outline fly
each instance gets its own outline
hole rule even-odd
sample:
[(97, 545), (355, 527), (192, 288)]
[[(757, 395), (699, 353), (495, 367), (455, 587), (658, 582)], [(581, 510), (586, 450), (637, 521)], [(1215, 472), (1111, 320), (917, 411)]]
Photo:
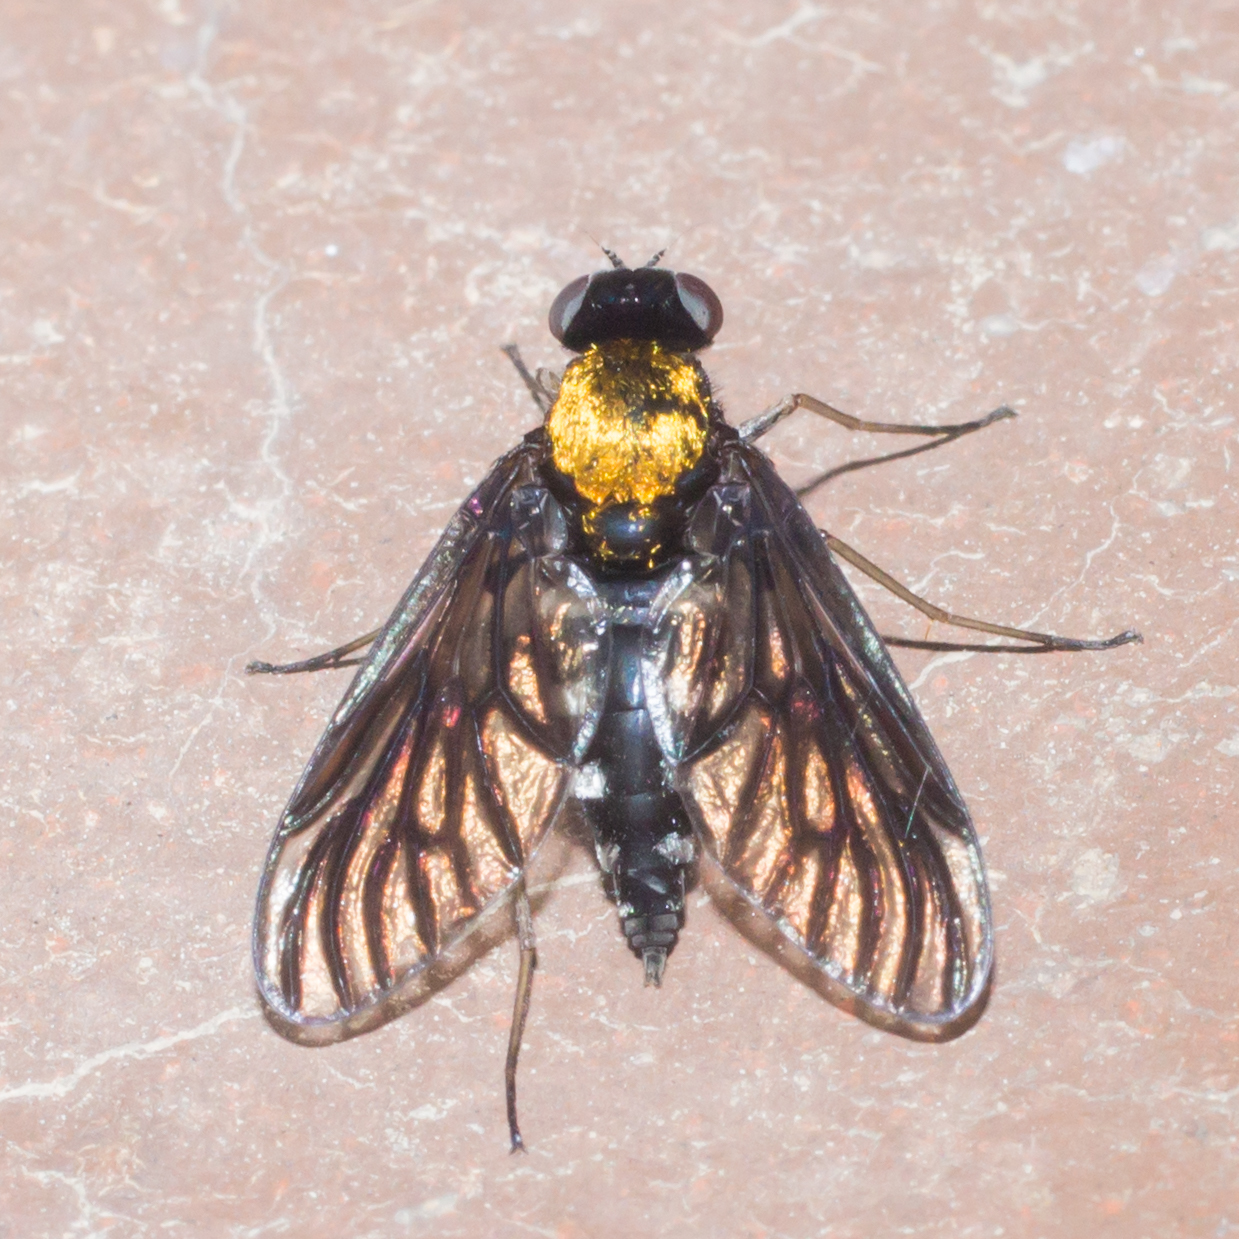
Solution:
[(552, 302), (550, 331), (574, 355), (557, 384), (529, 372), (513, 345), (506, 349), (544, 417), (465, 500), (385, 626), (337, 650), (296, 664), (251, 663), (250, 672), (299, 672), (361, 663), (282, 816), (261, 877), (253, 938), (258, 987), (275, 1025), (294, 1041), (329, 1044), (381, 1024), (441, 985), (468, 937), (494, 909), (512, 907), (521, 962), (505, 1073), (511, 1148), (524, 1148), (516, 1117), (516, 1066), (537, 955), (524, 871), (571, 801), (583, 812), (621, 929), (649, 984), (659, 985), (685, 920), (685, 891), (700, 877), (737, 923), (832, 1001), (876, 1025), (911, 1038), (940, 1041), (962, 1033), (979, 1015), (991, 976), (994, 934), (982, 859), (970, 814), (891, 657), (836, 563), (838, 555), (934, 619), (1050, 650), (1100, 650), (1140, 639), (1133, 630), (1098, 640), (1067, 639), (956, 616), (920, 599), (840, 540), (819, 530), (755, 442), (799, 408), (851, 429), (951, 439), (1015, 415), (1005, 406), (978, 420), (946, 426), (869, 423), (799, 393), (735, 428), (726, 421), (698, 357), (723, 325), (723, 306), (704, 280), (649, 264), (632, 270), (607, 250), (612, 268), (575, 279)]

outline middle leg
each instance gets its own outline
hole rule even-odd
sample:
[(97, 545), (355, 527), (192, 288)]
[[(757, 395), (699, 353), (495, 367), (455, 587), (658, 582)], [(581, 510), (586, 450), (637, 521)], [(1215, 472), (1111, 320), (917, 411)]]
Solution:
[(1142, 641), (1141, 634), (1131, 629), (1107, 638), (1071, 638), (1006, 626), (962, 616), (939, 607), (916, 594), (840, 539), (821, 530), (828, 548), (905, 602), (935, 621), (986, 633), (1030, 642), (1045, 650), (1076, 651), (1109, 649), (1124, 644)]

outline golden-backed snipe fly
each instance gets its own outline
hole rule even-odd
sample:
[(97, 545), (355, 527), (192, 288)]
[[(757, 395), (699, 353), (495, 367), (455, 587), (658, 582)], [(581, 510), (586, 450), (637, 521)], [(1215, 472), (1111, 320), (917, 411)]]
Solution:
[(522, 959), (505, 1078), (512, 1148), (522, 1148), (515, 1107), (515, 1065), (531, 990), (535, 943), (523, 871), (570, 801), (581, 809), (626, 940), (656, 986), (684, 923), (685, 889), (700, 877), (742, 925), (833, 1001), (880, 1026), (913, 1038), (944, 1039), (959, 1034), (978, 1016), (990, 978), (993, 933), (979, 842), (963, 800), (887, 650), (835, 562), (838, 555), (935, 619), (1053, 650), (1107, 649), (1139, 638), (1130, 630), (1106, 640), (1073, 640), (957, 617), (917, 598), (845, 544), (819, 531), (755, 441), (798, 408), (851, 428), (950, 439), (1014, 414), (1004, 407), (977, 421), (945, 426), (867, 423), (799, 393), (735, 428), (725, 420), (699, 359), (724, 319), (719, 299), (701, 278), (648, 265), (631, 270), (607, 250), (613, 268), (575, 279), (554, 298), (548, 325), (573, 356), (559, 380), (529, 373), (512, 345), (507, 350), (545, 419), (499, 462), (458, 511), (384, 627), (335, 651), (294, 665), (251, 664), (250, 671), (287, 672), (361, 664), (294, 792), (270, 848), (257, 900), (254, 951), (259, 988), (274, 1024), (296, 1041), (334, 1042), (379, 1024), (441, 984), (447, 961), (492, 909), (513, 907)]

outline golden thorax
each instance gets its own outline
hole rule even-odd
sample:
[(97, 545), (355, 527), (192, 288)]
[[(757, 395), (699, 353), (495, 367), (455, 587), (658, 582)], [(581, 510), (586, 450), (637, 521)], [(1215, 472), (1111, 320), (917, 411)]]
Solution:
[(705, 447), (709, 422), (706, 392), (701, 371), (691, 358), (666, 351), (654, 342), (620, 340), (592, 346), (568, 366), (546, 424), (556, 468), (573, 479), (580, 496), (597, 507), (633, 502), (644, 505), (674, 493), (678, 479), (697, 464)]

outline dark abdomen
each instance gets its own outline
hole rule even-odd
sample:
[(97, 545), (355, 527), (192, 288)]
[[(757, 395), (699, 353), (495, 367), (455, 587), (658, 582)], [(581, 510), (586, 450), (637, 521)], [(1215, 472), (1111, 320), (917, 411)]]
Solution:
[(583, 802), (594, 833), (598, 856), (629, 945), (645, 961), (647, 983), (659, 983), (667, 955), (675, 944), (683, 919), (686, 871), (693, 859), (692, 833), (682, 801), (672, 789), (644, 696), (640, 671), (641, 639), (649, 602), (660, 582), (650, 580), (605, 582), (600, 589), (616, 617), (611, 630), (612, 648), (606, 705), (585, 764), (596, 767), (601, 795)]

